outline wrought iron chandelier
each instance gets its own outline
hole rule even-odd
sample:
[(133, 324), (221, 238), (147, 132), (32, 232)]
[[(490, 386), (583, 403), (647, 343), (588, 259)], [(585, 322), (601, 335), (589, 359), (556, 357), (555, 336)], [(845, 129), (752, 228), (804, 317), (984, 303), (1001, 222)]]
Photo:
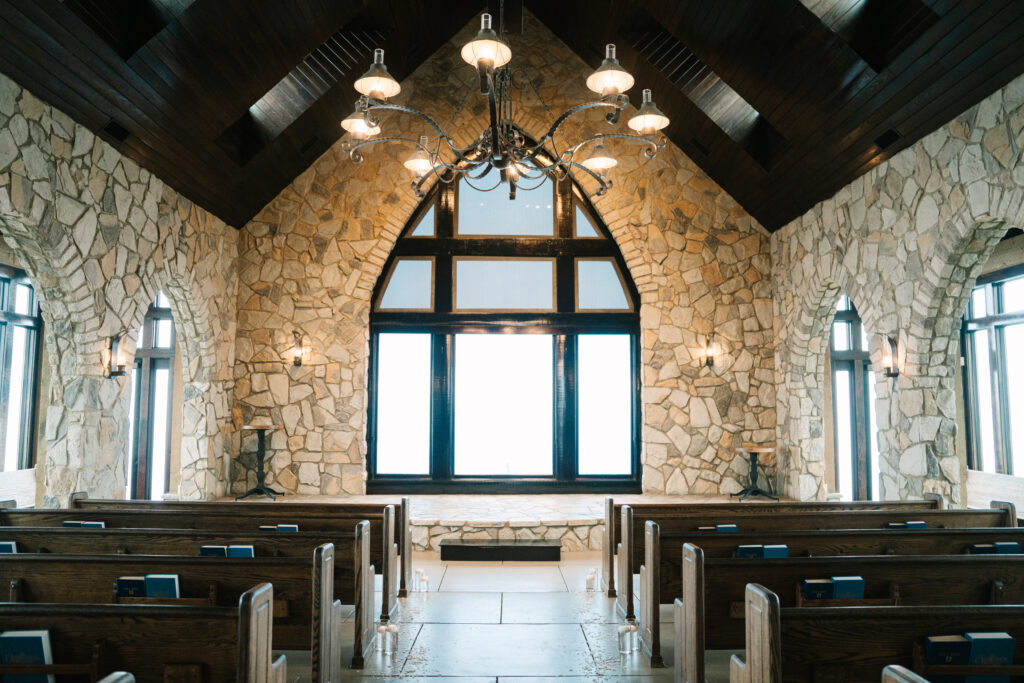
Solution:
[[(560, 151), (554, 136), (569, 118), (584, 111), (597, 108), (612, 109), (604, 116), (608, 124), (616, 125), (629, 100), (625, 92), (633, 86), (634, 78), (618, 63), (614, 44), (607, 44), (605, 61), (586, 80), (587, 87), (601, 98), (572, 107), (556, 119), (544, 136), (534, 142), (513, 120), (511, 92), (513, 85), (510, 46), (492, 28), (491, 14), (483, 13), (479, 32), (461, 51), (462, 59), (477, 70), (481, 93), (488, 97), (490, 125), (470, 145), (460, 148), (430, 116), (413, 109), (387, 102), (400, 93), (401, 86), (389, 73), (384, 63), (384, 50), (375, 49), (373, 65), (353, 84), (360, 95), (353, 112), (340, 125), (353, 136), (342, 144), (355, 164), (363, 161), (362, 149), (373, 144), (393, 142), (410, 144), (416, 147), (403, 165), (415, 175), (411, 185), (417, 196), (423, 197), (433, 177), (449, 183), (462, 176), (478, 190), (490, 191), (507, 183), (510, 198), (514, 200), (517, 187), (528, 190), (538, 187), (549, 177), (559, 180), (575, 169), (597, 181), (596, 197), (605, 194), (613, 185), (607, 174), (617, 163), (603, 143), (607, 140), (627, 140), (643, 144), (646, 159), (651, 159), (666, 143), (659, 131), (669, 125), (669, 119), (654, 105), (649, 88), (644, 90), (640, 109), (626, 122), (634, 133), (616, 132), (596, 134)], [(385, 111), (396, 111), (422, 119), (436, 132), (436, 142), (431, 146), (429, 136), (420, 136), (418, 140), (399, 137), (379, 137), (382, 131), (380, 114)], [(500, 172), (500, 179), (489, 187), (479, 187), (478, 183), (493, 170)]]

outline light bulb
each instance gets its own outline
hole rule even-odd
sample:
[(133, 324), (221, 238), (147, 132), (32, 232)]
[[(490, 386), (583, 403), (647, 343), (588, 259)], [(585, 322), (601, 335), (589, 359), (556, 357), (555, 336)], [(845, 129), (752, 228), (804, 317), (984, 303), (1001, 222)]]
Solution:
[(587, 87), (594, 92), (603, 96), (619, 94), (624, 92), (631, 88), (635, 82), (633, 77), (621, 66), (616, 58), (616, 48), (614, 44), (606, 44), (606, 56), (602, 63), (586, 80)]
[(581, 162), (581, 165), (593, 172), (603, 175), (610, 169), (617, 165), (617, 161), (602, 144), (598, 144), (593, 149), (589, 155)]
[(668, 126), (670, 122), (669, 118), (656, 107), (653, 103), (650, 89), (643, 89), (643, 101), (636, 115), (630, 118), (628, 122), (628, 127), (644, 135), (651, 134)]
[(363, 112), (356, 110), (341, 122), (342, 128), (358, 139), (366, 139), (374, 136), (380, 134), (381, 130), (379, 124), (373, 125), (369, 124), (366, 119)]
[(401, 90), (401, 86), (389, 73), (384, 63), (384, 50), (379, 48), (374, 50), (374, 61), (368, 70), (358, 79), (354, 83), (355, 89), (363, 95), (380, 100), (385, 100), (398, 94)]
[(413, 173), (418, 178), (423, 176), (433, 169), (433, 165), (431, 156), (425, 149), (428, 142), (427, 136), (420, 136), (419, 141), (419, 145), (415, 151), (403, 162), (404, 167)]
[(481, 28), (476, 37), (462, 48), (461, 55), (464, 61), (475, 67), (481, 63), (496, 69), (508, 63), (511, 58), (511, 51), (509, 46), (499, 38), (492, 28), (491, 15), (485, 12), (481, 17)]

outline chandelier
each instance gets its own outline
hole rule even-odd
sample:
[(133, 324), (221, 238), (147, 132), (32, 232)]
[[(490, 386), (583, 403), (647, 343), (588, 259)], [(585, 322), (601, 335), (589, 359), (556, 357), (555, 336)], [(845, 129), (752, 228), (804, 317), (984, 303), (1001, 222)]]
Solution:
[[(540, 186), (548, 177), (560, 180), (575, 169), (597, 181), (596, 196), (604, 195), (613, 185), (607, 174), (618, 162), (603, 144), (608, 140), (624, 140), (642, 143), (645, 157), (650, 160), (666, 143), (659, 131), (669, 125), (669, 119), (654, 105), (649, 88), (643, 91), (641, 107), (626, 123), (634, 133), (616, 132), (597, 134), (560, 150), (554, 136), (570, 117), (594, 108), (610, 109), (604, 117), (609, 125), (616, 125), (630, 98), (624, 93), (634, 85), (634, 78), (618, 63), (614, 44), (607, 44), (604, 62), (586, 80), (586, 86), (600, 98), (574, 106), (556, 119), (544, 136), (534, 142), (513, 120), (511, 92), (513, 85), (510, 47), (492, 28), (491, 14), (483, 13), (479, 33), (460, 50), (462, 59), (477, 70), (481, 93), (488, 97), (489, 125), (470, 145), (460, 148), (430, 116), (416, 110), (387, 102), (400, 93), (401, 87), (385, 67), (383, 49), (375, 49), (373, 65), (353, 84), (360, 95), (354, 110), (340, 125), (352, 135), (342, 143), (354, 164), (363, 162), (362, 148), (375, 144), (392, 142), (410, 144), (415, 148), (402, 164), (415, 176), (410, 186), (421, 199), (434, 177), (448, 184), (461, 176), (478, 190), (491, 191), (507, 183), (510, 200), (515, 198), (517, 186), (526, 191)], [(424, 120), (437, 135), (433, 145), (427, 135), (416, 139), (382, 136), (381, 112), (395, 111)], [(476, 186), (493, 170), (500, 172), (500, 179), (488, 188)]]

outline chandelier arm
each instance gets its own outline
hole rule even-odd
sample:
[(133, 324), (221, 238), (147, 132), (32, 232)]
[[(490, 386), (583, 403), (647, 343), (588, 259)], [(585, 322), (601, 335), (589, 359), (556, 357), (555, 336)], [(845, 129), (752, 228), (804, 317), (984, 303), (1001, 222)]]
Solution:
[(564, 122), (577, 113), (597, 107), (609, 107), (615, 110), (605, 117), (610, 123), (612, 114), (619, 114), (628, 104), (628, 97), (621, 94), (603, 99), (585, 103), (572, 108), (563, 113), (553, 124), (547, 133), (537, 141), (536, 145), (531, 148), (526, 159), (533, 160), (543, 149), (545, 143), (550, 140), (554, 147), (554, 136)]
[(579, 163), (571, 161), (566, 163), (566, 167), (574, 168), (582, 171), (591, 176), (599, 184), (599, 188), (595, 195), (599, 197), (604, 195), (612, 186), (612, 181), (606, 177), (600, 175)]
[(647, 136), (615, 133), (607, 133), (592, 136), (578, 143), (564, 152), (563, 156), (567, 161), (571, 161), (575, 154), (580, 148), (589, 143), (605, 139), (621, 139), (639, 142), (647, 146), (645, 153), (648, 159), (652, 158), (656, 155), (657, 151), (665, 147), (664, 141), (658, 141)]
[[(366, 112), (381, 110), (392, 110), (411, 115), (422, 119), (436, 131), (439, 141), (444, 141), (456, 158), (456, 162), (468, 162), (473, 161), (466, 155), (476, 149), (477, 145), (475, 144), (463, 149), (456, 147), (454, 140), (447, 135), (431, 117), (416, 110), (398, 105), (371, 102), (366, 105)], [(374, 142), (391, 141), (405, 141), (405, 138), (380, 138)], [(449, 166), (446, 162), (442, 162)]]
[(482, 63), (478, 62), (477, 66), (481, 81), (481, 89), (486, 85), (487, 89), (486, 93), (488, 98), (491, 136), (491, 159), (496, 159), (496, 153), (500, 151), (498, 132), (498, 116), (494, 77), (495, 73), (493, 69), (487, 67)]

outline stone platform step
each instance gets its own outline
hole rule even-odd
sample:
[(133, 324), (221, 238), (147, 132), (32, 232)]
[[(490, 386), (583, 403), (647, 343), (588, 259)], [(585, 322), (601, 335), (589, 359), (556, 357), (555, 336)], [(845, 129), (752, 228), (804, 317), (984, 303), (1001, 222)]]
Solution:
[(445, 539), (440, 542), (441, 561), (561, 561), (561, 539), (537, 539), (533, 540), (517, 539), (500, 540), (496, 539)]

